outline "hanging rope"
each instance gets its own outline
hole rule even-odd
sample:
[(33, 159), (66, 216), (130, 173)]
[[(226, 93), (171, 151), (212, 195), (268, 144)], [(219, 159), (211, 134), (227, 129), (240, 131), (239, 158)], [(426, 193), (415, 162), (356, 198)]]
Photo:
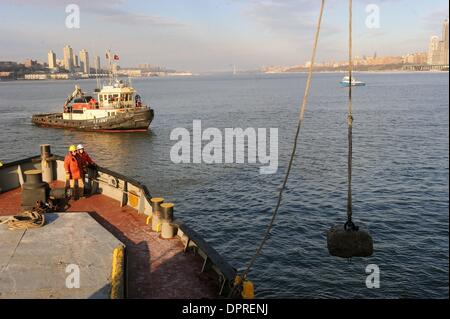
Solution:
[(348, 103), (348, 115), (347, 119), (348, 127), (348, 180), (347, 205), (347, 221), (345, 225), (345, 230), (357, 230), (357, 228), (354, 224), (352, 220), (352, 127), (353, 123), (352, 104), (352, 77), (353, 69), (352, 46), (352, 0), (349, 0), (349, 71), (349, 80)]
[(347, 220), (343, 228), (341, 224), (335, 225), (327, 232), (327, 244), (330, 255), (343, 258), (362, 257), (367, 257), (373, 255), (373, 239), (367, 230), (360, 229), (352, 222), (352, 128), (353, 124), (352, 103), (352, 74), (353, 70), (352, 49), (352, 0), (349, 0), (349, 78), (348, 111), (347, 121), (348, 125), (348, 172), (347, 215)]
[(239, 277), (239, 283), (246, 279), (248, 274), (255, 262), (258, 256), (260, 255), (263, 248), (270, 235), (270, 232), (274, 224), (282, 199), (283, 192), (286, 186), (296, 153), (300, 130), (303, 122), (309, 96), (311, 85), (311, 81), (315, 62), (319, 36), (320, 32), (323, 14), (325, 4), (325, 0), (321, 0), (321, 7), (314, 39), (312, 55), (303, 100), (300, 111), (299, 119), (297, 127), (293, 146), (287, 170), (281, 189), (280, 189), (276, 206), (274, 210), (272, 218), (269, 223), (265, 234), (259, 246), (242, 275), (242, 281)]

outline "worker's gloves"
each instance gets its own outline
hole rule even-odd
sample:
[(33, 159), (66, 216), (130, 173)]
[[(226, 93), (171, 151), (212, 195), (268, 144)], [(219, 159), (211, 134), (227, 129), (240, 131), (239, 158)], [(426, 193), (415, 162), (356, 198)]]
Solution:
[(66, 180), (70, 180), (71, 178), (71, 174), (70, 173), (66, 173)]

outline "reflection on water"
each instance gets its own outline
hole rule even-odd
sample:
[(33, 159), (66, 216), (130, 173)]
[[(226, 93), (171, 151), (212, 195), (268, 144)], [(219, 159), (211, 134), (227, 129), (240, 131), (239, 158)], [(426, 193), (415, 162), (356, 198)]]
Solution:
[[(448, 172), (449, 131), (448, 74), (359, 74), (358, 78), (367, 83), (367, 87), (354, 89), (354, 217), (369, 227), (375, 242), (375, 255), (369, 258), (353, 259), (351, 263), (328, 256), (325, 233), (332, 224), (345, 218), (347, 130), (346, 121), (346, 90), (339, 87), (340, 74), (319, 74), (315, 76), (297, 158), (272, 236), (251, 274), (258, 297), (374, 297), (448, 297)], [(155, 118), (148, 133), (91, 133), (38, 128), (30, 124), (31, 114), (59, 110), (67, 94), (73, 91), (74, 81), (48, 82), (14, 82), (0, 83), (0, 125), (2, 132), (0, 143), (0, 160), (9, 161), (38, 153), (38, 144), (50, 143), (54, 153), (64, 155), (69, 144), (83, 143), (90, 154), (99, 164), (135, 178), (146, 184), (153, 195), (162, 196), (176, 203), (175, 214), (187, 221), (197, 230), (233, 265), (239, 268), (244, 267), (253, 253), (270, 218), (288, 158), (305, 81), (305, 75), (253, 75), (230, 77), (156, 78), (132, 81), (145, 101), (155, 109)], [(177, 165), (170, 162), (169, 151), (174, 142), (169, 140), (171, 130), (177, 127), (192, 128), (193, 119), (202, 120), (202, 126), (222, 129), (228, 127), (277, 127), (279, 131), (279, 169), (276, 175), (259, 175), (259, 165), (224, 164), (220, 165), (192, 164)], [(381, 268), (381, 288), (369, 290), (365, 285), (365, 267), (372, 262)], [(79, 82), (84, 90), (95, 87), (95, 81), (86, 80)]]
[(151, 130), (147, 132), (125, 133), (105, 133), (83, 132), (63, 130), (57, 130), (56, 134), (61, 134), (63, 143), (68, 145), (71, 143), (77, 144), (82, 143), (91, 154), (95, 154), (96, 160), (104, 166), (108, 167), (113, 165), (122, 170), (127, 168), (130, 164), (134, 166), (140, 159), (139, 154), (142, 154), (142, 150), (148, 151), (151, 147), (154, 134)]

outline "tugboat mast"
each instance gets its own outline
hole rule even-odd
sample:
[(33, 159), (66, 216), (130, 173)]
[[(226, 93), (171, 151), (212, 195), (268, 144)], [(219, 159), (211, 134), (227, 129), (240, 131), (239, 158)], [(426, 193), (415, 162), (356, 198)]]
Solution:
[(113, 68), (113, 64), (112, 60), (114, 59), (115, 61), (115, 58), (111, 56), (111, 50), (109, 49), (106, 54), (108, 59), (109, 67), (109, 85), (111, 86), (115, 83), (117, 82), (117, 67), (115, 71)]
[(113, 73), (111, 57), (111, 49), (107, 50), (106, 54), (108, 62), (108, 66), (109, 66), (108, 70), (109, 76), (109, 85), (112, 85), (113, 81)]

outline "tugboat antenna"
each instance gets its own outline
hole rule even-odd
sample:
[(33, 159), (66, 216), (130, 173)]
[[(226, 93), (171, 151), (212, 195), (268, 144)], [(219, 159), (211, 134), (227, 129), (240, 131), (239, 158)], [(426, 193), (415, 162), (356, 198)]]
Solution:
[[(99, 73), (99, 69), (97, 68), (101, 67), (95, 63), (94, 62), (95, 67), (96, 83), (96, 88), (95, 92), (97, 92), (97, 90), (100, 90), (99, 76), (98, 71)], [(94, 50), (94, 55), (95, 59), (97, 59), (97, 55), (95, 51)]]
[(113, 81), (113, 71), (111, 59), (111, 52), (110, 48), (107, 52), (107, 56), (109, 65), (109, 85), (112, 85)]

